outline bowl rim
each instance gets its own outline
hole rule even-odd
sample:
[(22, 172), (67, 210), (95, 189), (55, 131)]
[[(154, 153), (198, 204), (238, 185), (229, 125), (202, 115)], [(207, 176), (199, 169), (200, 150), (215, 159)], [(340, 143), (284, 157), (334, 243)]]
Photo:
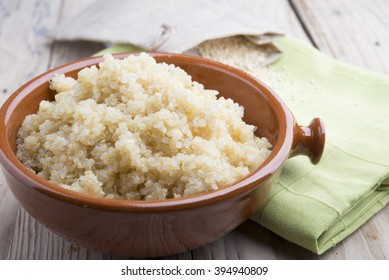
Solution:
[[(254, 189), (278, 171), (289, 156), (292, 147), (293, 137), (294, 118), (290, 110), (276, 93), (263, 82), (247, 73), (233, 67), (214, 61), (200, 57), (190, 55), (159, 52), (145, 52), (154, 57), (161, 57), (179, 60), (183, 62), (194, 63), (236, 76), (263, 92), (271, 105), (276, 107), (274, 111), (279, 125), (278, 139), (267, 159), (252, 172), (235, 182), (221, 187), (217, 190), (185, 197), (161, 200), (116, 200), (91, 196), (62, 188), (40, 177), (23, 165), (12, 150), (8, 140), (8, 121), (17, 104), (26, 96), (36, 88), (50, 80), (55, 73), (65, 73), (97, 64), (103, 60), (103, 56), (91, 57), (77, 60), (57, 67), (47, 71), (24, 84), (9, 97), (0, 109), (0, 132), (4, 136), (0, 138), (0, 162), (5, 170), (12, 176), (24, 185), (59, 200), (81, 206), (110, 211), (133, 212), (165, 212), (198, 207), (222, 201), (245, 193)], [(130, 55), (138, 55), (142, 52), (126, 52), (112, 55), (116, 58), (124, 58)]]

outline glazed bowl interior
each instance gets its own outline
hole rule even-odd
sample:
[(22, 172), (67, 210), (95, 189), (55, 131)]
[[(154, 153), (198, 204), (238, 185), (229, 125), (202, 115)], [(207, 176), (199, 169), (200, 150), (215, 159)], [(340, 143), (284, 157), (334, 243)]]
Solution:
[[(267, 137), (273, 146), (272, 152), (268, 159), (254, 171), (237, 183), (231, 184), (209, 194), (196, 195), (191, 198), (171, 199), (156, 203), (160, 206), (166, 203), (172, 204), (176, 200), (180, 204), (184, 204), (189, 201), (195, 201), (205, 200), (216, 196), (231, 195), (240, 188), (248, 188), (247, 184), (257, 181), (265, 180), (279, 169), (288, 156), (292, 142), (293, 118), (290, 112), (277, 96), (262, 83), (241, 71), (221, 64), (194, 57), (157, 53), (150, 53), (159, 62), (164, 62), (178, 66), (191, 75), (193, 80), (203, 84), (206, 89), (214, 89), (219, 91), (219, 96), (232, 99), (244, 107), (244, 121), (257, 127), (255, 134), (261, 137)], [(15, 171), (20, 173), (21, 177), (29, 177), (38, 185), (43, 185), (46, 191), (69, 197), (78, 201), (115, 205), (146, 204), (152, 202), (109, 201), (103, 198), (92, 198), (60, 188), (40, 178), (24, 167), (15, 157), (17, 134), (19, 129), (26, 116), (37, 112), (41, 100), (53, 100), (56, 93), (49, 89), (49, 81), (55, 73), (63, 73), (67, 76), (77, 78), (77, 73), (85, 67), (98, 64), (103, 59), (99, 57), (86, 59), (57, 68), (38, 77), (17, 91), (8, 103), (8, 107), (5, 118), (6, 128), (5, 149), (3, 141), (2, 150), (9, 148), (10, 152), (6, 157), (14, 165)], [(116, 58), (127, 57), (129, 53), (116, 55)]]

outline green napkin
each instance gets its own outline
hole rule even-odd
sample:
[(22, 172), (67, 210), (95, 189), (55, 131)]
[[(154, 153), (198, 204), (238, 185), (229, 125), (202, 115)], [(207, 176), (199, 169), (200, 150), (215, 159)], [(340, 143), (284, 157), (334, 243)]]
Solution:
[[(307, 157), (299, 156), (288, 160), (278, 182), (272, 188), (269, 198), (252, 217), (253, 220), (286, 239), (316, 253), (321, 254), (348, 236), (382, 208), (389, 202), (389, 114), (389, 77), (360, 69), (337, 61), (321, 53), (306, 43), (290, 37), (284, 37), (277, 40), (277, 44), (284, 53), (283, 57), (269, 67), (272, 71), (278, 72), (283, 80), (282, 86), (277, 87), (277, 92), (289, 107), (301, 125), (306, 125), (315, 117), (322, 117), (326, 127), (326, 148), (319, 165), (311, 165)], [(97, 54), (134, 51), (133, 47), (121, 45), (118, 49), (114, 46)]]
[(389, 77), (357, 68), (335, 60), (304, 43), (295, 39), (286, 37), (277, 41), (284, 54), (282, 59), (270, 66), (271, 70), (287, 73), (289, 83), (281, 88), (278, 93), (294, 114), (300, 124), (308, 124), (314, 116), (322, 117), (326, 127), (326, 146), (321, 162), (315, 166), (310, 164), (306, 157), (296, 157), (288, 160), (278, 182), (272, 187), (270, 197), (253, 216), (252, 219), (277, 234), (316, 253), (321, 254), (348, 236), (382, 208), (389, 202), (389, 84)]

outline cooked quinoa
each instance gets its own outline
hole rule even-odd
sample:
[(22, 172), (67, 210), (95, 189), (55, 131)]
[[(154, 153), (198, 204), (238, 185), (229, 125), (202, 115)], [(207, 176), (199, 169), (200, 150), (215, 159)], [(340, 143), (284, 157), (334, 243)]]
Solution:
[(264, 138), (260, 138), (254, 135), (255, 127), (247, 124), (242, 120), (244, 109), (230, 99), (217, 98), (218, 91), (205, 89), (203, 85), (192, 80), (191, 76), (177, 66), (160, 63), (156, 63), (155, 59), (144, 53), (139, 56), (130, 56), (124, 59), (115, 59), (110, 55), (106, 55), (98, 67), (93, 66), (79, 71), (77, 80), (60, 74), (54, 76), (50, 82), (50, 88), (57, 92), (54, 101), (42, 101), (36, 114), (28, 115), (19, 130), (17, 144), (17, 156), (23, 164), (40, 176), (64, 188), (93, 196), (117, 199), (141, 200), (175, 198), (210, 191), (233, 182), (246, 175), (262, 163), (270, 153), (271, 144)]

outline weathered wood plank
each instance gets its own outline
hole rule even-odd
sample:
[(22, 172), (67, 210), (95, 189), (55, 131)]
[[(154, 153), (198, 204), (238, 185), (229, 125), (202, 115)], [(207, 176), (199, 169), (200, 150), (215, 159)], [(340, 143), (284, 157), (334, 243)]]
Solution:
[(2, 174), (0, 174), (0, 213), (1, 217), (0, 221), (1, 225), (0, 230), (0, 259), (6, 259), (9, 251), (12, 238), (12, 234), (15, 226), (15, 221), (19, 205), (11, 192), (5, 182)]
[(17, 217), (11, 248), (9, 254), (8, 259), (46, 259), (50, 260), (71, 259), (86, 259), (90, 258), (95, 259), (102, 259), (102, 253), (95, 254), (95, 252), (87, 250), (84, 248), (79, 247), (65, 240), (61, 237), (47, 229), (33, 218), (20, 207)]
[[(56, 22), (60, 1), (22, 1), (4, 0), (0, 6), (0, 69), (0, 105), (18, 87), (31, 78), (47, 69), (50, 57), (50, 47), (47, 43), (47, 39), (46, 35), (48, 31)], [(8, 188), (1, 173), (0, 178), (0, 215), (1, 219), (0, 236), (0, 259), (5, 259), (10, 249), (10, 242), (15, 225), (17, 212), (18, 208), (18, 204)]]
[[(46, 44), (47, 40), (45, 33), (62, 20), (78, 12), (93, 0), (83, 1), (70, 0), (58, 1), (21, 1), (3, 0), (0, 5), (0, 17), (0, 89), (0, 96), (5, 89), (6, 93), (1, 99), (30, 78), (52, 67), (83, 57), (89, 56), (104, 46), (100, 44), (81, 42)], [(295, 0), (293, 3), (308, 31), (319, 48), (339, 59), (380, 71), (388, 71), (389, 65), (383, 56), (389, 40), (383, 35), (388, 25), (387, 18), (382, 16), (389, 7), (382, 1), (376, 1), (372, 4), (367, 5), (361, 1), (348, 2), (344, 1), (311, 1)], [(251, 221), (248, 221), (226, 236), (205, 247), (181, 254), (165, 257), (161, 259), (339, 259), (389, 259), (388, 208), (386, 208), (350, 237), (336, 247), (320, 257), (277, 236)], [(103, 259), (118, 258), (75, 246), (48, 230), (37, 222), (22, 209), (18, 209), (17, 203), (0, 176), (0, 258), (21, 259)], [(289, 2), (285, 0), (266, 1), (262, 0), (256, 2), (258, 6), (250, 7), (250, 11), (259, 10), (282, 30), (291, 35), (308, 40)], [(373, 34), (363, 34), (374, 29)], [(361, 26), (365, 24), (371, 28)], [(25, 61), (29, 63), (27, 68)]]
[[(319, 49), (339, 60), (361, 67), (388, 74), (389, 70), (389, 59), (388, 55), (389, 47), (389, 20), (387, 16), (389, 11), (389, 2), (382, 0), (362, 1), (364, 0), (348, 1), (330, 0), (326, 1), (314, 0), (292, 0), (294, 6)], [(386, 207), (352, 235), (319, 258), (324, 259), (389, 259), (389, 218), (389, 207)]]
[[(17, 221), (13, 232), (8, 258), (11, 259), (96, 259), (109, 258), (103, 254), (82, 248), (72, 244), (56, 234), (47, 229), (34, 219), (27, 212), (20, 208), (13, 220)], [(48, 57), (41, 72), (67, 62), (89, 56), (102, 48), (101, 44), (87, 42), (65, 43), (44, 44), (47, 48), (41, 51)], [(71, 16), (92, 1), (76, 1), (72, 0), (58, 2), (56, 8), (57, 12), (52, 14), (50, 30), (58, 24), (65, 18)], [(21, 3), (23, 8), (27, 10), (30, 7), (24, 7), (26, 1)], [(40, 7), (45, 3), (38, 3), (36, 5)]]
[[(112, 258), (103, 254), (75, 246), (45, 228), (37, 222), (21, 208), (15, 218), (17, 225), (12, 237), (12, 244), (9, 254), (9, 258), (14, 259), (91, 259)], [(165, 259), (245, 259), (250, 258), (259, 259), (294, 258), (272, 246), (283, 240), (252, 222), (247, 222), (233, 232), (209, 245), (191, 252), (165, 257)], [(256, 7), (246, 7), (252, 11), (261, 11), (262, 15), (267, 15), (276, 27), (302, 39), (308, 40), (290, 6), (286, 0), (277, 0), (275, 1), (258, 1)], [(82, 42), (55, 42), (50, 49), (45, 50), (46, 54), (51, 53), (45, 66), (49, 68), (83, 57), (88, 56), (102, 48), (101, 44)], [(76, 13), (91, 1), (82, 1), (80, 7), (80, 1), (68, 0), (61, 3), (56, 20), (56, 24)]]
[(369, 1), (357, 0), (353, 1), (341, 0), (330, 0), (326, 1), (314, 0), (292, 0), (305, 24), (312, 34), (313, 38), (320, 50), (331, 55), (336, 58), (354, 65), (385, 73), (389, 73), (389, 58), (388, 54), (389, 48), (389, 17), (388, 19), (389, 8), (388, 1), (384, 0), (373, 0)]

